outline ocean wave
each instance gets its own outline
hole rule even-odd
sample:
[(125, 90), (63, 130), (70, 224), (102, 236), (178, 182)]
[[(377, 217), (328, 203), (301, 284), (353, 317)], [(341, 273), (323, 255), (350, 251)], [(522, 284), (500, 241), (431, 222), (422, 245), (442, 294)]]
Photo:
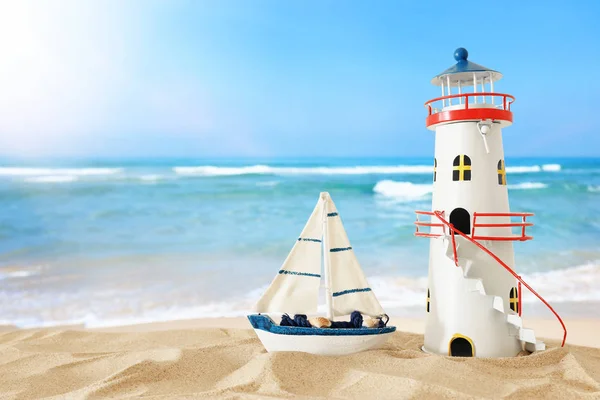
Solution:
[(510, 166), (506, 167), (506, 172), (514, 174), (517, 173), (526, 173), (549, 172), (559, 172), (562, 170), (562, 166), (559, 164), (543, 164), (545, 165), (521, 166)]
[(279, 183), (279, 181), (268, 181), (264, 182), (257, 182), (256, 185), (258, 187), (273, 187), (278, 185)]
[(1, 319), (6, 315), (0, 315), (0, 325), (14, 325), (22, 329), (35, 328), (41, 328), (71, 325), (82, 325), (86, 328), (101, 328), (149, 323), (165, 321), (198, 319), (199, 318), (238, 317), (245, 316), (253, 312), (252, 308), (256, 301), (269, 286), (266, 286), (253, 290), (242, 296), (226, 301), (217, 301), (184, 307), (171, 305), (160, 306), (152, 309), (142, 309), (139, 314), (125, 314), (103, 313), (100, 308), (93, 311), (82, 312), (79, 317), (59, 320), (45, 319), (40, 320), (36, 317), (27, 317), (22, 315), (14, 319)]
[[(202, 176), (206, 177), (219, 176), (260, 175), (360, 175), (385, 174), (392, 175), (403, 174), (428, 175), (433, 173), (433, 165), (398, 165), (348, 166), (332, 167), (328, 166), (308, 167), (277, 167), (259, 164), (239, 167), (199, 166), (172, 166), (171, 171), (180, 176)], [(124, 168), (51, 168), (17, 167), (0, 167), (0, 176), (47, 177), (69, 176), (78, 177), (84, 177), (89, 176), (96, 177), (120, 175), (124, 172)], [(545, 172), (560, 172), (562, 168), (560, 164), (546, 164), (540, 165), (506, 167), (506, 171), (511, 174)], [(148, 174), (137, 178), (143, 180), (157, 180), (149, 176), (160, 176)], [(50, 179), (45, 182), (54, 182), (59, 181)]]
[(138, 178), (142, 181), (147, 182), (155, 182), (164, 179), (164, 176), (160, 175), (152, 174), (148, 174), (150, 175), (142, 175)]
[[(564, 269), (520, 275), (529, 284), (550, 303), (577, 302), (593, 302), (600, 301), (600, 259), (585, 264)], [(368, 278), (370, 284), (385, 311), (424, 305), (424, 295), (427, 289), (428, 277), (413, 277), (373, 276)], [(525, 303), (539, 303), (538, 299), (524, 288), (522, 300)]]
[(63, 183), (79, 181), (110, 182), (132, 182), (153, 183), (171, 178), (174, 176), (159, 174), (145, 174), (141, 175), (137, 174), (128, 174), (110, 173), (104, 174), (99, 172), (90, 171), (76, 173), (75, 175), (61, 174), (57, 175), (23, 176), (23, 182), (36, 183)]
[[(600, 259), (580, 266), (557, 270), (530, 274), (522, 274), (522, 278), (529, 284), (550, 303), (577, 302), (595, 302), (600, 301)], [(413, 277), (373, 276), (367, 278), (383, 308), (388, 312), (423, 305), (428, 281), (428, 277)], [(523, 303), (541, 303), (536, 297), (524, 288), (522, 298)]]
[[(583, 265), (559, 270), (522, 275), (525, 280), (548, 301), (552, 303), (573, 302), (589, 302), (600, 301), (600, 260)], [(383, 308), (388, 312), (397, 313), (403, 309), (414, 307), (423, 307), (428, 280), (426, 276), (414, 277), (373, 275), (368, 278), (369, 284), (375, 293)], [(251, 291), (244, 296), (229, 301), (215, 302), (195, 307), (171, 310), (167, 313), (157, 310), (153, 314), (143, 317), (144, 322), (178, 319), (186, 319), (202, 317), (230, 317), (243, 316), (252, 312), (252, 306), (267, 288), (266, 286)], [(524, 289), (522, 299), (523, 303), (539, 303), (539, 299)], [(98, 326), (114, 324), (120, 324), (119, 321), (87, 321), (88, 325)], [(322, 302), (319, 308), (320, 313), (325, 311), (325, 306)], [(126, 319), (123, 324), (132, 324), (131, 319)]]
[(10, 279), (17, 278), (24, 278), (34, 276), (40, 274), (43, 268), (42, 266), (36, 266), (27, 268), (7, 267), (0, 267), (0, 280)]
[(431, 184), (417, 184), (409, 182), (402, 182), (387, 180), (377, 182), (373, 189), (374, 192), (385, 197), (392, 198), (395, 200), (404, 201), (409, 201), (418, 199), (432, 193), (433, 187)]
[(556, 172), (561, 171), (562, 167), (560, 164), (546, 164), (542, 165), (542, 170), (548, 172)]
[[(6, 319), (7, 315), (0, 316), (0, 324), (13, 324), (21, 328), (29, 328), (62, 325), (84, 325), (88, 328), (97, 328), (186, 319), (227, 317), (241, 317), (253, 312), (253, 306), (268, 287), (264, 286), (227, 300), (217, 300), (210, 302), (182, 307), (176, 303), (150, 308), (138, 308), (139, 314), (104, 312), (100, 309), (82, 312), (78, 317), (68, 320), (39, 319), (33, 316), (27, 317), (20, 315), (14, 319)], [(574, 302), (600, 302), (600, 259), (586, 264), (564, 269), (526, 274), (522, 274), (523, 278), (551, 304)], [(403, 315), (406, 309), (424, 306), (428, 280), (427, 276), (414, 277), (383, 275), (372, 275), (367, 277), (370, 285), (382, 306), (389, 315)], [(523, 304), (541, 304), (535, 296), (524, 289), (522, 297)], [(10, 276), (14, 278), (28, 276), (13, 270)], [(319, 312), (325, 312), (324, 302), (320, 302)]]
[[(264, 175), (357, 175), (380, 174), (415, 174), (424, 175), (433, 173), (433, 166), (423, 165), (369, 166), (325, 167), (273, 167), (266, 165), (251, 165), (253, 166), (231, 167), (203, 166), (185, 167), (181, 166), (172, 168), (175, 173), (181, 175), (208, 176)], [(551, 172), (560, 172), (562, 168), (560, 164), (546, 164), (542, 165), (522, 166), (507, 167), (506, 171), (513, 174), (520, 173)]]
[(600, 174), (600, 169), (596, 168), (575, 168), (571, 169), (567, 169), (563, 171), (566, 173), (573, 174)]
[(186, 167), (174, 167), (173, 170), (176, 174), (183, 175), (213, 176), (229, 176), (255, 174), (267, 174), (272, 173), (273, 168), (263, 165), (254, 165), (256, 166), (238, 167), (224, 167), (208, 166)]
[(40, 176), (28, 178), (25, 179), (25, 182), (40, 183), (60, 183), (73, 182), (78, 180), (78, 176), (68, 175), (50, 175), (48, 176)]
[(122, 168), (36, 168), (14, 167), (0, 167), (0, 176), (92, 176), (113, 175), (122, 172)]
[(185, 175), (208, 176), (224, 176), (247, 175), (251, 174), (256, 175), (354, 175), (381, 174), (433, 174), (433, 166), (415, 165), (381, 166), (363, 166), (341, 167), (272, 167), (264, 165), (253, 165), (255, 166), (233, 167), (199, 166), (193, 167), (174, 167), (173, 170), (176, 174)]
[(589, 192), (600, 192), (600, 186), (596, 186), (590, 185), (586, 187)]
[(548, 187), (548, 185), (544, 183), (538, 182), (525, 182), (521, 183), (512, 185), (507, 185), (508, 189), (518, 190), (537, 189), (543, 189)]
[[(564, 269), (528, 274), (522, 274), (523, 279), (526, 281), (548, 301), (557, 303), (566, 302), (600, 301), (600, 260), (595, 260), (582, 265)], [(526, 290), (523, 290), (523, 302), (535, 302), (539, 300)]]

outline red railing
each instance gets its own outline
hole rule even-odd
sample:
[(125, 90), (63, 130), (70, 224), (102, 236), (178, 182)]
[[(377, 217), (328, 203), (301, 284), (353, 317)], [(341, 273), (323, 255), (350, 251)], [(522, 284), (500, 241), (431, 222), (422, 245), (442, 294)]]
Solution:
[[(475, 240), (511, 241), (516, 241), (514, 240), (523, 241), (532, 240), (534, 237), (525, 235), (526, 227), (533, 226), (533, 223), (526, 221), (526, 217), (535, 215), (532, 213), (481, 213), (475, 212), (473, 215), (473, 228), (471, 234), (471, 238)], [(521, 227), (521, 233), (517, 236), (513, 235), (509, 236), (478, 236), (474, 234), (477, 227), (482, 228), (506, 228)], [(477, 223), (477, 217), (518, 217), (522, 218), (522, 221), (517, 223), (513, 222), (507, 223)]]
[(496, 93), (488, 92), (483, 92), (481, 93), (470, 93), (456, 94), (439, 97), (428, 101), (425, 103), (425, 107), (427, 107), (429, 112), (429, 117), (434, 113), (431, 104), (436, 102), (441, 101), (449, 100), (449, 104), (451, 101), (451, 99), (457, 98), (461, 99), (458, 105), (463, 104), (465, 105), (464, 109), (475, 108), (481, 108), (473, 105), (477, 104), (493, 104), (491, 103), (478, 103), (472, 102), (469, 108), (469, 98), (485, 97), (489, 97), (494, 98), (499, 97), (502, 99), (501, 103), (496, 106), (501, 107), (501, 109), (505, 111), (510, 111), (511, 104), (515, 101), (515, 97), (511, 95), (507, 94)]
[[(440, 211), (435, 211), (430, 214), (426, 214), (427, 212), (416, 212), (419, 214), (433, 215), (446, 227), (454, 234), (454, 233), (458, 234), (474, 244), (490, 256), (506, 270), (517, 279), (519, 286), (518, 294), (519, 300), (519, 315), (521, 315), (521, 285), (525, 286), (533, 294), (553, 313), (560, 323), (564, 332), (561, 347), (564, 347), (567, 335), (567, 329), (562, 319), (549, 303), (542, 297), (504, 262), (488, 249), (472, 238), (457, 229), (450, 223), (444, 219), (444, 213)], [(457, 253), (455, 242), (453, 239), (454, 252)]]
[[(434, 212), (428, 211), (414, 211), (417, 215), (417, 221), (413, 222), (416, 226), (415, 236), (424, 237), (437, 237), (442, 234), (433, 234), (430, 232), (420, 232), (418, 227), (443, 227), (443, 234), (445, 234), (445, 228), (444, 224), (440, 223), (434, 223), (419, 221), (418, 219), (418, 215), (422, 215), (435, 216)], [(442, 216), (443, 214), (445, 212), (442, 212)]]
[[(475, 212), (473, 215), (473, 227), (471, 233), (471, 238), (475, 240), (506, 241), (523, 241), (532, 240), (534, 237), (526, 235), (526, 227), (533, 226), (533, 223), (526, 221), (526, 218), (535, 214), (531, 213), (522, 213), (518, 212), (504, 213), (483, 213)], [(434, 212), (426, 211), (414, 211), (417, 215), (416, 228), (415, 236), (424, 237), (438, 237), (446, 233), (445, 228), (443, 224), (418, 221), (418, 215), (436, 216)], [(520, 235), (500, 236), (475, 236), (476, 228), (507, 228), (521, 227)], [(522, 218), (522, 222), (498, 223), (477, 223), (477, 217), (518, 217)], [(439, 233), (423, 232), (419, 231), (419, 227), (443, 227), (443, 233)]]
[[(422, 215), (435, 216), (435, 212), (425, 211), (415, 211), (417, 215), (417, 221), (413, 222), (416, 226), (415, 236), (424, 237), (428, 237), (432, 238), (441, 236), (443, 234), (433, 234), (430, 232), (420, 232), (419, 229), (420, 226), (433, 227), (442, 227), (444, 236), (446, 234), (445, 225), (441, 223), (433, 223), (423, 222), (418, 220), (418, 215)], [(455, 266), (459, 267), (458, 260), (457, 251), (455, 241), (455, 235), (453, 231), (451, 231), (451, 236), (453, 244)], [(445, 214), (442, 210), (442, 216)]]

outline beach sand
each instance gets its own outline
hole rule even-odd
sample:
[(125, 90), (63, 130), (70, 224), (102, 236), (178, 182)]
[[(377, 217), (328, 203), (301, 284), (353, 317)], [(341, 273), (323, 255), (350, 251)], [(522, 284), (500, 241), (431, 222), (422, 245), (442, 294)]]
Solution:
[(419, 320), (391, 319), (399, 330), (382, 348), (343, 357), (326, 357), (300, 353), (267, 353), (244, 318), (179, 321), (92, 330), (79, 327), (21, 330), (9, 329), (0, 332), (0, 399), (124, 398), (135, 397), (187, 399), (192, 398), (260, 399), (265, 398), (361, 398), (380, 399), (491, 398), (600, 399), (600, 320), (568, 320), (569, 336), (566, 347), (560, 349), (560, 330), (553, 320), (527, 320), (527, 326), (534, 328), (539, 336), (546, 339), (549, 350), (531, 355), (500, 359), (479, 359), (453, 358), (426, 354), (421, 351), (423, 322)]

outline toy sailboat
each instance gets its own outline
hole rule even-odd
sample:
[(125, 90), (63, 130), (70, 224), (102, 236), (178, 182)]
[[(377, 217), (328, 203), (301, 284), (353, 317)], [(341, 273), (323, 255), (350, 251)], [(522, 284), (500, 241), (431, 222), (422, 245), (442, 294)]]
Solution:
[[(288, 326), (278, 326), (268, 314), (280, 317), (283, 313), (313, 315), (317, 312), (320, 283), (322, 274), (325, 282), (327, 318), (332, 321), (334, 317), (349, 315), (355, 311), (374, 318), (381, 318), (385, 313), (368, 283), (349, 242), (341, 220), (329, 193), (323, 192), (301, 234), (275, 278), (256, 305), (255, 310), (258, 314), (248, 315), (249, 320), (267, 351), (297, 351), (325, 355), (342, 355), (354, 353), (376, 347), (384, 343), (397, 328), (390, 326), (372, 328), (361, 326), (357, 328), (327, 328)], [(320, 271), (323, 263), (323, 274)]]

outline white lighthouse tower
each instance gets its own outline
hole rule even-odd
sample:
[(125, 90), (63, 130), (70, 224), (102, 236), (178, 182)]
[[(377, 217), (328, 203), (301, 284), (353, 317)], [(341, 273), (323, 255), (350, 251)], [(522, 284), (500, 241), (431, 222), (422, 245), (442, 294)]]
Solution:
[(429, 272), (426, 311), (426, 326), (423, 350), (432, 353), (455, 356), (500, 357), (516, 356), (521, 350), (536, 351), (545, 350), (545, 344), (537, 339), (533, 331), (523, 327), (521, 316), (521, 289), (529, 289), (562, 321), (556, 313), (515, 271), (513, 241), (524, 241), (532, 239), (526, 232), (526, 227), (533, 225), (525, 219), (532, 213), (510, 213), (502, 137), (502, 129), (511, 125), (513, 120), (511, 107), (514, 97), (494, 92), (494, 84), (503, 76), (499, 73), (467, 60), (468, 52), (462, 47), (455, 51), (456, 64), (432, 79), (432, 84), (441, 87), (442, 96), (427, 102), (428, 115), (426, 121), (427, 128), (435, 132), (435, 150), (432, 207), (432, 211), (417, 211), (417, 236), (430, 238)]

